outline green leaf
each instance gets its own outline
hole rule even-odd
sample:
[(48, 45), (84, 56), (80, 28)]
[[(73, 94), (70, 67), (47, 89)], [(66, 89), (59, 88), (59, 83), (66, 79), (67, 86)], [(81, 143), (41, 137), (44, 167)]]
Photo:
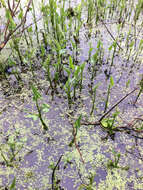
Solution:
[(110, 51), (111, 51), (113, 47), (113, 44), (110, 44), (112, 45), (108, 48), (109, 50)]
[(45, 49), (43, 45), (41, 45), (41, 55), (44, 56), (45, 54)]
[(30, 8), (27, 10), (32, 11), (32, 7), (28, 7)]
[(50, 162), (52, 163), (47, 167), (53, 170), (55, 167), (55, 166), (54, 162)]
[(117, 44), (117, 42), (115, 40), (113, 43), (113, 47), (116, 48)]
[(50, 105), (48, 104), (44, 104), (46, 103), (42, 104), (42, 111), (45, 112), (49, 112)]
[(6, 5), (4, 0), (2, 0), (0, 1), (3, 7), (6, 8)]
[(12, 134), (10, 137), (9, 135), (8, 142), (9, 144), (10, 142), (10, 144), (15, 142), (15, 138)]
[(82, 125), (80, 124), (82, 117), (82, 113), (75, 122), (75, 127), (77, 131), (80, 127)]
[(85, 62), (81, 64), (80, 66), (82, 73), (85, 67), (86, 62), (85, 64)]
[(31, 118), (35, 121), (39, 118), (38, 115), (39, 114), (30, 114), (25, 117), (30, 118)]
[(18, 18), (19, 20), (23, 18), (23, 10), (21, 8), (20, 14), (19, 12)]
[(6, 9), (6, 18), (9, 19), (11, 18), (10, 11), (11, 10)]
[(61, 47), (60, 43), (55, 39), (54, 40), (55, 44), (58, 52), (59, 53), (62, 48)]
[(126, 88), (128, 88), (130, 84), (130, 78), (126, 83)]
[(108, 127), (108, 119), (106, 118), (102, 120), (101, 123), (103, 127)]
[(74, 143), (74, 139), (72, 139), (68, 146), (71, 147), (72, 147)]
[(9, 21), (8, 29), (11, 30), (15, 29), (16, 27), (16, 25), (9, 11), (9, 9), (6, 14), (6, 16)]
[(95, 85), (93, 89), (93, 92), (95, 92), (97, 88), (98, 88), (100, 84), (99, 83)]
[(120, 113), (121, 112), (117, 111), (113, 113), (113, 117), (116, 118)]
[(110, 78), (110, 87), (113, 87), (114, 85), (114, 80), (112, 76)]
[(71, 73), (70, 69), (68, 69), (68, 68), (64, 66), (64, 69), (67, 73), (69, 77)]
[(32, 84), (32, 89), (33, 93), (34, 97), (33, 95), (33, 100), (36, 101), (41, 98), (41, 94), (39, 93), (37, 88), (33, 85)]
[(131, 49), (133, 47), (134, 43), (134, 41), (132, 41), (129, 45)]
[(67, 50), (65, 49), (61, 49), (59, 52), (60, 55), (65, 54)]
[(93, 63), (97, 61), (98, 57), (98, 51), (93, 55), (92, 59)]
[(74, 50), (76, 48), (76, 44), (71, 40), (71, 42)]
[(74, 75), (76, 79), (78, 78), (80, 71), (80, 66), (76, 66), (75, 69)]
[(27, 31), (31, 33), (33, 31), (32, 28), (32, 27), (30, 27), (26, 30), (29, 30)]
[(62, 29), (60, 24), (58, 24), (58, 29), (63, 38), (65, 38), (65, 35)]
[(69, 65), (72, 70), (74, 70), (74, 66), (73, 61), (71, 56), (69, 56)]
[(107, 118), (103, 119), (101, 122), (102, 126), (106, 128), (110, 128), (111, 127), (113, 123), (113, 119)]
[(16, 181), (16, 177), (14, 177), (14, 178), (11, 185), (10, 186), (10, 190), (14, 190), (15, 189)]
[(99, 39), (97, 46), (97, 50), (98, 49), (100, 48), (102, 43), (101, 42)]
[(8, 60), (8, 64), (11, 66), (16, 66), (16, 62), (14, 61), (9, 57)]

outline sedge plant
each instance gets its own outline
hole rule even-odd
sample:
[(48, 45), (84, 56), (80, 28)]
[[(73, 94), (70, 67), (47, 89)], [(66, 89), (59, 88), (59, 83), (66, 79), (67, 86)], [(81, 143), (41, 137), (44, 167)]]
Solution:
[(64, 89), (67, 95), (68, 99), (68, 103), (69, 105), (71, 104), (73, 99), (75, 100), (76, 98), (76, 92), (79, 87), (80, 93), (82, 90), (83, 74), (84, 69), (85, 67), (85, 63), (83, 63), (80, 65), (79, 66), (74, 64), (73, 60), (71, 56), (69, 56), (69, 68), (65, 67), (64, 68), (64, 69), (67, 73), (68, 75), (68, 79), (64, 87)]
[(94, 6), (94, 0), (88, 0), (87, 3), (88, 9), (87, 22), (89, 24), (93, 23), (92, 22), (92, 21), (94, 14), (95, 7)]
[(74, 67), (73, 80), (72, 79), (73, 85), (73, 92), (74, 90), (73, 96), (74, 100), (76, 97), (76, 91), (79, 85), (80, 91), (81, 93), (82, 89), (82, 85), (83, 77), (83, 72), (85, 65), (85, 63), (80, 64), (82, 65), (77, 66), (77, 65)]

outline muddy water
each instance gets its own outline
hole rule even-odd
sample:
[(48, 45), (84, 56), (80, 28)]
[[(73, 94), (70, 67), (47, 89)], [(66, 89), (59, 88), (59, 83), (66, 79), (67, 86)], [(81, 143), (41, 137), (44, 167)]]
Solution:
[[(16, 189), (22, 190), (27, 189), (44, 190), (51, 189), (52, 175), (52, 171), (51, 167), (56, 164), (61, 155), (63, 155), (57, 171), (56, 169), (56, 177), (59, 181), (60, 186), (64, 189), (71, 190), (77, 190), (81, 183), (89, 184), (89, 176), (94, 175), (94, 189), (143, 189), (143, 183), (142, 179), (143, 175), (142, 144), (143, 146), (142, 133), (139, 138), (132, 137), (134, 134), (119, 132), (115, 134), (114, 140), (110, 137), (106, 140), (103, 138), (108, 134), (99, 126), (90, 126), (83, 125), (78, 132), (77, 137), (78, 142), (85, 164), (83, 164), (77, 151), (74, 146), (69, 148), (68, 144), (72, 139), (72, 126), (71, 121), (75, 121), (79, 114), (82, 114), (84, 119), (95, 121), (103, 114), (109, 81), (105, 74), (105, 70), (109, 68), (108, 63), (98, 67), (97, 74), (93, 81), (94, 85), (98, 83), (100, 84), (97, 90), (96, 101), (95, 103), (96, 107), (92, 118), (89, 113), (91, 112), (92, 100), (89, 88), (91, 73), (88, 69), (89, 65), (87, 64), (84, 74), (83, 87), (81, 98), (77, 100), (69, 111), (65, 93), (60, 94), (55, 96), (53, 101), (50, 92), (46, 95), (46, 91), (49, 86), (49, 84), (43, 76), (43, 70), (39, 71), (35, 71), (36, 73), (39, 88), (43, 98), (40, 103), (46, 103), (50, 105), (49, 113), (44, 113), (44, 119), (50, 130), (44, 133), (40, 121), (29, 118), (30, 113), (37, 113), (36, 107), (32, 99), (32, 93), (27, 82), (31, 80), (31, 74), (22, 74), (24, 85), (20, 93), (15, 93), (13, 86), (10, 90), (10, 95), (6, 96), (4, 93), (4, 83), (0, 83), (0, 124), (1, 128), (0, 133), (0, 141), (2, 145), (3, 152), (8, 158), (11, 152), (7, 142), (7, 138), (14, 138), (17, 151), (22, 144), (23, 146), (14, 161), (14, 167), (7, 167), (2, 164), (4, 158), (0, 157), (0, 185), (4, 187), (11, 183), (14, 177), (16, 177)], [(110, 107), (135, 87), (137, 86), (142, 69), (142, 64), (137, 64), (132, 67), (133, 61), (126, 62), (124, 52), (117, 55), (114, 60), (114, 64), (111, 71), (115, 83), (112, 88), (109, 103)], [(81, 42), (79, 46), (81, 50), (79, 58), (81, 63), (87, 60), (90, 41), (95, 49), (92, 54), (96, 53), (97, 39), (102, 40), (105, 54), (103, 61), (108, 57), (108, 48), (112, 42), (109, 34), (105, 28), (100, 25), (98, 35), (93, 35), (91, 40), (87, 41), (85, 36), (88, 29), (83, 27), (80, 36)], [(143, 104), (141, 95), (135, 107), (132, 103), (136, 99), (137, 91), (119, 104), (118, 109), (120, 113), (116, 126), (120, 126), (131, 122), (134, 118), (142, 116), (142, 111)], [(115, 160), (113, 150), (121, 154), (119, 162), (119, 167), (115, 168), (111, 168), (107, 167), (110, 160)], [(111, 30), (115, 34), (113, 25), (107, 25)], [(127, 83), (130, 78), (130, 83), (127, 87)]]

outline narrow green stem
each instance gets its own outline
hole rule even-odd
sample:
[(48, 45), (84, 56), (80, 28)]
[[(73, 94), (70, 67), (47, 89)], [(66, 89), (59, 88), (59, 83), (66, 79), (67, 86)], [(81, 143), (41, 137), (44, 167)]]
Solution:
[(41, 109), (40, 109), (37, 98), (36, 100), (36, 105), (38, 113), (39, 118), (42, 124), (44, 130), (48, 130), (48, 127), (44, 121), (42, 117)]
[(105, 113), (108, 107), (109, 98), (110, 92), (110, 88), (111, 90), (110, 84), (108, 87), (107, 96), (105, 104), (104, 114)]

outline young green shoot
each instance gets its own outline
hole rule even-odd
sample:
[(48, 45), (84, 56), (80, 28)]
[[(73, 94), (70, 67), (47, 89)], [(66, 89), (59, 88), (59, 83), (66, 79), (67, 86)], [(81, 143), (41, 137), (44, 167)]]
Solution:
[(48, 127), (46, 123), (44, 122), (42, 114), (42, 107), (40, 107), (39, 103), (39, 99), (41, 99), (41, 95), (38, 90), (34, 85), (32, 85), (33, 97), (33, 101), (35, 102), (38, 113), (38, 116), (42, 125), (44, 130), (48, 130)]
[(81, 64), (80, 67), (80, 93), (82, 90), (82, 86), (83, 88), (82, 82), (83, 84), (83, 73), (86, 63), (85, 62)]
[(114, 150), (112, 150), (112, 151), (114, 158), (114, 162), (113, 160), (109, 160), (107, 164), (107, 167), (110, 169), (115, 168), (119, 168), (119, 162), (121, 154), (117, 152)]
[(27, 30), (28, 35), (31, 47), (33, 48), (33, 44), (32, 35), (33, 31), (32, 27), (29, 27)]
[(47, 80), (48, 80), (50, 84), (50, 87), (53, 91), (54, 87), (52, 81), (53, 81), (52, 78), (50, 68), (50, 63), (51, 57), (49, 54), (43, 65), (44, 69), (46, 72), (47, 76)]
[(72, 147), (75, 141), (75, 139), (77, 135), (77, 133), (80, 127), (81, 127), (81, 122), (82, 116), (81, 114), (75, 122), (73, 128), (73, 138), (71, 142), (69, 144), (70, 147)]
[(106, 102), (105, 100), (105, 105), (104, 114), (107, 110), (109, 102), (109, 98), (111, 89), (114, 85), (114, 80), (112, 76), (110, 78), (110, 82), (108, 86), (107, 95)]
[(92, 102), (92, 107), (90, 113), (90, 115), (92, 115), (95, 108), (95, 104), (96, 96), (96, 91), (99, 85), (100, 84), (96, 84), (93, 89), (93, 93)]
[(109, 50), (110, 52), (113, 47), (113, 52), (111, 60), (111, 64), (109, 70), (109, 77), (111, 75), (111, 71), (114, 61), (115, 54), (116, 52), (117, 45), (117, 41), (118, 40), (114, 41), (112, 45), (109, 47)]
[[(4, 144), (0, 146), (0, 153), (3, 160), (6, 165), (6, 166), (11, 167), (15, 166), (14, 165), (14, 161), (15, 161), (18, 154), (21, 150), (22, 149), (24, 144), (26, 140), (25, 138), (21, 139), (21, 140), (20, 142), (17, 138), (17, 133), (18, 135), (17, 131), (15, 135), (13, 135), (9, 136), (7, 143), (4, 146)], [(6, 148), (7, 152), (5, 150)]]
[(90, 62), (91, 58), (92, 51), (95, 49), (92, 47), (92, 43), (90, 41), (89, 45), (88, 58), (88, 62)]
[(15, 190), (16, 188), (16, 178), (15, 176), (9, 188), (9, 190)]
[(134, 45), (134, 41), (131, 41), (129, 45), (129, 51), (127, 59), (127, 61), (129, 61), (131, 54), (132, 50), (133, 52)]
[(72, 101), (71, 90), (71, 86), (72, 88), (71, 83), (72, 82), (70, 78), (67, 79), (69, 80), (67, 80), (65, 85), (64, 88), (65, 91), (67, 95), (68, 100), (68, 104), (70, 108), (71, 106)]
[(116, 128), (116, 126), (114, 124), (116, 120), (116, 119), (120, 112), (118, 111), (116, 111), (116, 112), (112, 114), (112, 117), (108, 117), (103, 119), (101, 122), (102, 125), (107, 131), (110, 136), (113, 135), (114, 135)]

